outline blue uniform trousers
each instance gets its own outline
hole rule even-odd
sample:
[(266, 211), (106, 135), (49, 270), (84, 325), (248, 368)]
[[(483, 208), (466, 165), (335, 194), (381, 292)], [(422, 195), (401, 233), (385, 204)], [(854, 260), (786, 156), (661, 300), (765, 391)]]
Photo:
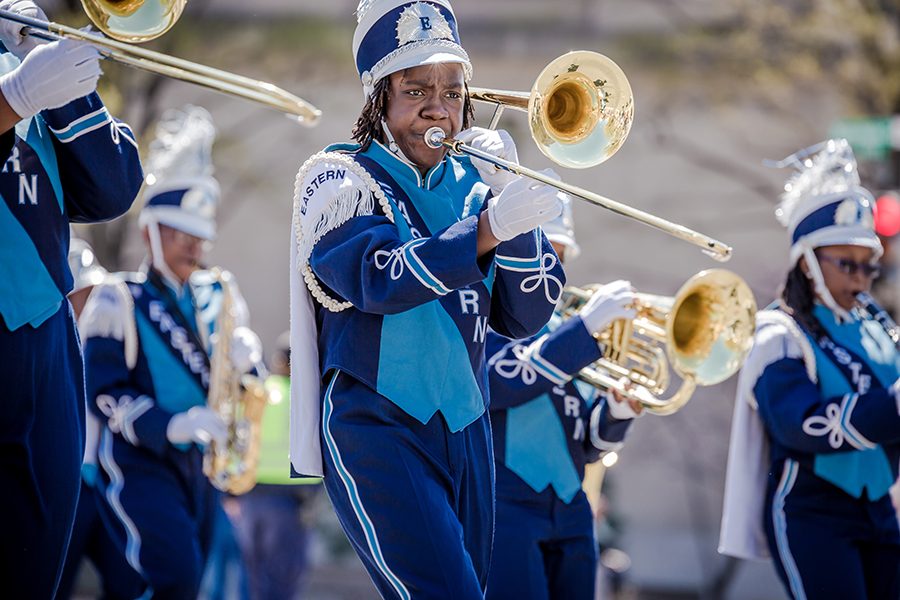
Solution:
[(26, 325), (11, 332), (0, 320), (0, 363), (3, 375), (3, 413), (0, 417), (0, 513), (4, 519), (0, 545), (0, 579), (3, 597), (46, 600), (53, 597), (63, 565), (75, 516), (80, 487), (85, 424), (83, 367), (74, 319), (68, 302), (63, 302), (60, 310), (36, 328)]
[[(513, 598), (520, 600), (590, 600), (594, 599), (597, 562), (597, 549), (593, 533), (593, 520), (589, 504), (583, 491), (579, 491), (568, 505), (559, 499), (551, 487), (527, 497), (504, 498), (498, 480), (498, 489), (494, 546), (498, 551), (494, 553), (485, 597), (489, 600), (502, 600)], [(507, 476), (516, 477), (507, 471)]]
[(161, 458), (146, 450), (132, 445), (105, 429), (102, 435), (99, 450), (99, 458), (102, 466), (95, 493), (100, 494), (99, 506), (104, 523), (131, 566), (139, 572), (152, 590), (152, 599), (193, 600), (197, 597), (212, 536), (218, 493), (202, 473), (202, 458), (197, 446), (191, 446), (186, 453), (171, 448), (173, 458)]
[(469, 599), (482, 597), (490, 563), (493, 522), (493, 462), (488, 412), (460, 432), (451, 433), (439, 412), (424, 425), (383, 397), (348, 375), (338, 371), (324, 390), (322, 438), (325, 461), (325, 487), (344, 530), (383, 598), (409, 599)]
[(796, 461), (787, 460), (783, 469), (773, 470), (769, 476), (765, 524), (768, 544), (779, 576), (795, 600), (829, 600), (834, 599), (875, 600), (900, 598), (900, 529), (889, 494), (872, 503), (865, 495), (857, 499), (799, 466)]
[(133, 600), (140, 596), (144, 584), (139, 574), (130, 567), (115, 543), (110, 537), (101, 519), (97, 504), (97, 499), (89, 485), (82, 483), (75, 521), (73, 528), (65, 565), (57, 592), (57, 600), (67, 600), (72, 594), (83, 556), (89, 558), (100, 575), (103, 600)]

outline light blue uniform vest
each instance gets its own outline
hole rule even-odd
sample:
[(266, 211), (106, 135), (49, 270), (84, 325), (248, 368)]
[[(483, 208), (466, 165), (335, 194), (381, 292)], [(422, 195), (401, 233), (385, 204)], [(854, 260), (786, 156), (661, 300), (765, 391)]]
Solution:
[[(826, 330), (833, 341), (863, 359), (878, 380), (871, 387), (885, 387), (896, 381), (900, 372), (900, 357), (893, 342), (877, 321), (857, 318), (849, 323), (837, 324), (831, 311), (821, 305), (816, 305), (813, 313)], [(869, 499), (873, 501), (883, 497), (894, 482), (894, 475), (885, 452), (880, 445), (872, 450), (861, 450), (815, 455), (814, 470), (819, 477), (839, 487), (858, 499), (865, 489)], [(819, 388), (827, 399), (858, 392), (812, 337), (807, 334), (815, 352)]]

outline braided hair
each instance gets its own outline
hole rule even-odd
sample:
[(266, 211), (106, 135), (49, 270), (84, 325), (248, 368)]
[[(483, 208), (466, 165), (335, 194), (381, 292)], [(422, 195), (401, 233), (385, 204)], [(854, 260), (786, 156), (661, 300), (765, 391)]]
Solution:
[(822, 326), (813, 314), (815, 295), (811, 281), (804, 272), (799, 261), (789, 273), (781, 292), (782, 305), (802, 328), (817, 338), (826, 333)]
[[(373, 91), (370, 95), (352, 131), (352, 138), (361, 145), (360, 151), (366, 151), (374, 140), (381, 140), (385, 136), (382, 127), (382, 121), (386, 113), (387, 104), (390, 93), (390, 76), (385, 76), (375, 83)], [(468, 92), (468, 87), (464, 83), (464, 98), (462, 130), (470, 128), (470, 122), (474, 122), (474, 107)]]

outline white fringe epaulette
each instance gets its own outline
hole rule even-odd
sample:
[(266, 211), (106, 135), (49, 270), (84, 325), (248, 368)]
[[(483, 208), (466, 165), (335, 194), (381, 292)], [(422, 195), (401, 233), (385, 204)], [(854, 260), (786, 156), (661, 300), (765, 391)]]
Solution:
[[(320, 305), (333, 312), (339, 312), (352, 306), (351, 302), (340, 302), (328, 296), (321, 288), (309, 264), (309, 259), (316, 243), (328, 232), (341, 226), (353, 217), (374, 214), (374, 201), (377, 199), (386, 217), (393, 222), (394, 218), (389, 201), (381, 188), (367, 171), (348, 155), (336, 152), (320, 152), (309, 158), (300, 169), (296, 175), (292, 223), (298, 252), (295, 268), (301, 273), (312, 296)], [(346, 169), (359, 180), (336, 195), (331, 196), (323, 207), (311, 214), (308, 205), (306, 214), (301, 213), (302, 199), (307, 177), (316, 167), (329, 165)]]
[[(751, 390), (763, 373), (766, 367), (784, 358), (803, 359), (807, 374), (811, 381), (817, 383), (816, 362), (815, 354), (809, 339), (790, 315), (778, 310), (763, 310), (756, 313), (756, 332), (753, 347), (741, 370), (738, 385), (748, 391), (747, 398), (753, 408), (757, 409), (756, 400)], [(747, 384), (746, 388), (741, 384)]]
[(126, 364), (129, 370), (135, 368), (138, 351), (138, 337), (135, 318), (133, 298), (127, 284), (119, 275), (109, 274), (92, 291), (78, 321), (79, 332), (83, 340), (93, 337), (110, 338), (124, 342)]

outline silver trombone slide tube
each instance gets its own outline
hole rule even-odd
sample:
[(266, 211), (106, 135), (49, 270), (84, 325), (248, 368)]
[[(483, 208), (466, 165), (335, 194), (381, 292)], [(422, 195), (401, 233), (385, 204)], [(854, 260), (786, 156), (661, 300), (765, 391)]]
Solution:
[(93, 45), (106, 58), (125, 65), (199, 85), (261, 104), (283, 112), (290, 118), (304, 126), (311, 127), (317, 125), (322, 111), (302, 99), (278, 87), (271, 84), (145, 49), (66, 26), (21, 15), (0, 9), (0, 18), (14, 21), (28, 26), (22, 33), (50, 41), (66, 38), (82, 40)]
[(432, 148), (446, 147), (458, 154), (464, 153), (486, 161), (500, 168), (521, 176), (525, 176), (543, 183), (607, 209), (615, 213), (631, 218), (700, 247), (703, 252), (720, 262), (726, 262), (731, 258), (732, 248), (717, 240), (685, 227), (594, 193), (579, 187), (556, 180), (541, 173), (468, 146), (452, 138), (446, 138), (444, 132), (438, 126), (425, 131), (425, 144)]

